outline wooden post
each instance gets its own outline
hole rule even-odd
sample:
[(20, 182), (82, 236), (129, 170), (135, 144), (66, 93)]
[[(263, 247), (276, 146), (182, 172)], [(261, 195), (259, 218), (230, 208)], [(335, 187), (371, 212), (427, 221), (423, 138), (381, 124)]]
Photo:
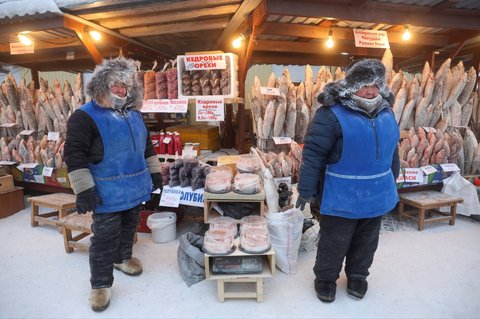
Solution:
[(34, 81), (34, 85), (35, 89), (39, 89), (40, 88), (39, 81), (39, 77), (38, 70), (36, 69), (32, 68), (30, 69), (31, 73), (32, 81)]

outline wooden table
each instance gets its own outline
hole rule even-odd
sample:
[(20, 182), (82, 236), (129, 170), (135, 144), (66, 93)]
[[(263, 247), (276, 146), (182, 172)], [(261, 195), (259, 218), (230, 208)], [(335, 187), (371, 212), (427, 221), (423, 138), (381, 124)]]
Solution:
[[(426, 223), (446, 221), (449, 221), (449, 225), (454, 225), (456, 216), (456, 207), (457, 203), (462, 203), (463, 199), (442, 193), (438, 191), (422, 191), (418, 192), (414, 192), (399, 194), (400, 200), (398, 208), (398, 213), (401, 220), (404, 217), (410, 218), (414, 220), (418, 223), (418, 230), (420, 231), (424, 229)], [(446, 213), (440, 212), (437, 208), (450, 206), (450, 212)], [(426, 213), (435, 212), (439, 216), (426, 218)], [(406, 204), (415, 208), (414, 210), (403, 211)], [(418, 217), (414, 216), (418, 213)]]
[[(63, 235), (65, 249), (66, 253), (70, 253), (74, 251), (74, 248), (82, 248), (87, 249), (91, 245), (88, 243), (80, 243), (79, 241), (92, 233), (91, 226), (93, 222), (92, 215), (90, 211), (85, 214), (80, 214), (74, 213), (63, 217), (59, 219), (58, 224), (61, 228)], [(72, 235), (72, 231), (81, 232), (75, 236)]]
[[(58, 193), (45, 195), (32, 197), (27, 199), (31, 204), (31, 226), (34, 227), (38, 226), (40, 222), (57, 226), (57, 221), (68, 214), (68, 210), (76, 208), (76, 196), (72, 194)], [(55, 209), (55, 211), (47, 213), (39, 214), (39, 207), (47, 207)]]

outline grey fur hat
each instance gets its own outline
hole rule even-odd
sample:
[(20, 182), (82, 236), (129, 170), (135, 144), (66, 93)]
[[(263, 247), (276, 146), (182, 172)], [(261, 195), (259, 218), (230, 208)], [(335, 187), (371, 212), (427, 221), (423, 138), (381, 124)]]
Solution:
[(385, 82), (385, 73), (386, 71), (384, 65), (378, 59), (362, 59), (353, 62), (346, 68), (346, 77), (338, 81), (328, 83), (325, 87), (323, 92), (318, 97), (318, 101), (325, 106), (329, 106), (333, 105), (340, 99), (350, 98), (350, 96), (365, 86), (376, 85), (379, 89), (379, 94), (390, 102), (392, 97), (388, 87)]
[(104, 59), (101, 64), (96, 66), (92, 77), (89, 83), (87, 84), (86, 93), (102, 107), (109, 108), (114, 108), (114, 104), (110, 96), (110, 87), (116, 82), (120, 82), (125, 84), (127, 89), (128, 101), (132, 104), (132, 108), (139, 110), (141, 109), (143, 101), (142, 84), (137, 82), (136, 71), (136, 67), (133, 60), (120, 57), (110, 59)]

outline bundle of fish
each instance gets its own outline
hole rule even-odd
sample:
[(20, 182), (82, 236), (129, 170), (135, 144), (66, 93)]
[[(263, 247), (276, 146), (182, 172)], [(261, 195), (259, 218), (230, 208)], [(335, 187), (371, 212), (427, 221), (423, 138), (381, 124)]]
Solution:
[(278, 154), (272, 152), (264, 153), (260, 149), (256, 148), (252, 148), (251, 151), (252, 155), (258, 155), (263, 165), (261, 166), (266, 168), (265, 169), (269, 170), (272, 176), (276, 178), (283, 177), (298, 177), (298, 174), (302, 158), (302, 149), (296, 142), (292, 142), (291, 147), (289, 154), (282, 152)]
[(447, 59), (441, 66), (436, 73), (431, 69), (429, 63), (425, 62), (420, 80), (416, 75), (409, 81), (409, 76), (401, 70), (397, 73), (392, 69), (392, 54), (388, 48), (384, 54), (382, 61), (386, 68), (386, 79), (391, 91), (395, 96), (395, 101), (393, 108), (396, 120), (401, 130), (410, 128), (429, 127), (435, 127), (442, 119), (447, 125), (457, 127), (466, 126), (473, 121), (476, 125), (480, 119), (478, 92), (474, 90), (476, 79), (476, 71), (472, 66), (466, 73), (462, 61), (450, 69), (451, 59)]
[(73, 90), (68, 81), (65, 81), (62, 89), (61, 84), (55, 79), (53, 88), (48, 85), (48, 82), (40, 77), (40, 89), (35, 90), (33, 81), (27, 86), (23, 79), (18, 87), (13, 75), (9, 74), (2, 84), (2, 88), (0, 92), (0, 125), (8, 123), (15, 123), (16, 125), (8, 128), (2, 129), (2, 136), (8, 136), (13, 137), (20, 132), (24, 130), (30, 130), (38, 132), (38, 137), (40, 138), (49, 132), (59, 132), (64, 138), (66, 133), (67, 120), (74, 111), (86, 101), (83, 93), (82, 74), (77, 75)]
[(37, 163), (44, 166), (58, 168), (66, 168), (66, 165), (63, 159), (63, 152), (65, 143), (63, 138), (60, 138), (56, 141), (48, 141), (47, 135), (45, 135), (39, 140), (35, 140), (33, 136), (29, 136), (26, 140), (19, 135), (14, 138), (6, 137), (0, 137), (0, 160), (7, 161), (15, 161), (19, 163)]
[(339, 80), (345, 76), (344, 72), (338, 67), (333, 77), (329, 69), (324, 66), (320, 67), (315, 83), (312, 68), (307, 64), (305, 76), (305, 81), (296, 86), (292, 83), (289, 70), (285, 68), (282, 75), (277, 80), (272, 72), (267, 81), (266, 87), (279, 89), (279, 96), (269, 95), (265, 95), (261, 93), (262, 84), (259, 78), (255, 76), (252, 91), (252, 102), (251, 107), (255, 121), (254, 126), (258, 137), (262, 139), (267, 139), (273, 137), (289, 137), (301, 143), (305, 136), (308, 126), (316, 112), (322, 106), (317, 100), (317, 95), (322, 92), (325, 85), (334, 80)]
[[(434, 164), (456, 163), (460, 169), (462, 174), (474, 174), (480, 172), (480, 148), (474, 133), (468, 128), (462, 129), (446, 126), (446, 119), (439, 122), (443, 123), (439, 129), (424, 129), (420, 127), (416, 130), (413, 127), (406, 133), (407, 137), (402, 139), (399, 145), (399, 155), (401, 162), (401, 167), (406, 168), (410, 167), (413, 168)], [(465, 132), (462, 138), (461, 131)]]

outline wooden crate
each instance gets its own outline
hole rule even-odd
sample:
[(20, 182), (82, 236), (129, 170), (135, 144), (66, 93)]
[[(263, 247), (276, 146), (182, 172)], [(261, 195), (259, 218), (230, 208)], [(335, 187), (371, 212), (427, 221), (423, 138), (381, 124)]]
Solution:
[[(263, 291), (263, 278), (268, 277), (272, 277), (275, 273), (275, 252), (272, 246), (270, 250), (262, 254), (254, 254), (262, 257), (263, 267), (263, 271), (258, 274), (212, 274), (212, 258), (219, 257), (218, 255), (210, 255), (205, 252), (205, 271), (207, 280), (217, 280), (217, 296), (219, 301), (222, 302), (226, 299), (253, 298), (257, 300), (257, 302), (262, 302), (264, 298)], [(226, 284), (232, 285), (233, 289), (236, 283), (251, 283), (255, 285), (255, 290), (247, 291), (226, 290)], [(239, 248), (239, 240), (237, 237), (236, 244), (236, 250), (232, 253), (228, 255), (223, 255), (224, 258), (253, 255), (242, 251)]]
[(14, 190), (14, 185), (13, 176), (11, 175), (3, 175), (5, 176), (0, 176), (0, 193), (8, 192)]
[(183, 144), (188, 143), (200, 143), (200, 149), (204, 150), (208, 150), (217, 151), (220, 147), (219, 128), (218, 126), (204, 125), (178, 125), (166, 128), (166, 130), (172, 132), (177, 131), (180, 135), (181, 140)]
[(0, 193), (0, 218), (4, 218), (14, 214), (24, 209), (25, 208), (24, 195), (23, 188), (19, 187), (14, 187), (14, 189), (10, 191), (6, 192)]

